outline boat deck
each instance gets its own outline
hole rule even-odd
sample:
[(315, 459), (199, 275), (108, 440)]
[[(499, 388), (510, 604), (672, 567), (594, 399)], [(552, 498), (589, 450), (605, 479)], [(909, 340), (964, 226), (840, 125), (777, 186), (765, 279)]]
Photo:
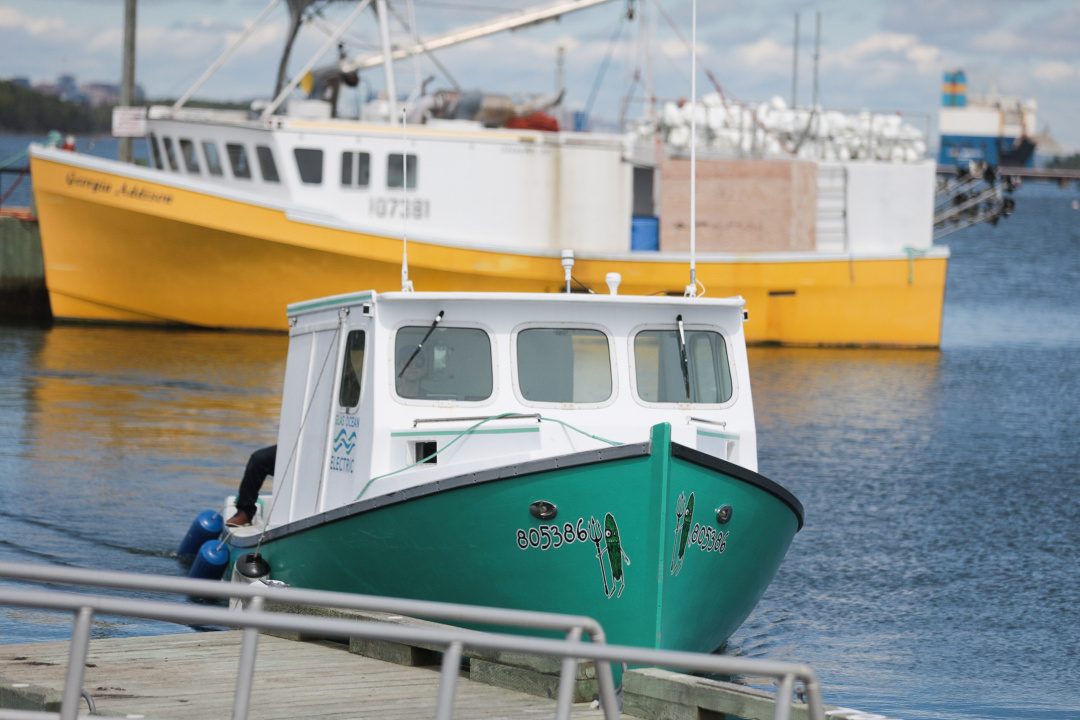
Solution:
[[(259, 720), (281, 718), (405, 718), (434, 717), (439, 683), (439, 667), (408, 667), (348, 652), (348, 645), (324, 641), (296, 642), (262, 634), (256, 665), (249, 717)], [(160, 636), (91, 640), (83, 686), (94, 700), (97, 713), (122, 717), (182, 720), (227, 717), (231, 712), (242, 631), (219, 631)], [(3, 707), (18, 707), (9, 701), (19, 695), (28, 703), (23, 708), (58, 710), (67, 667), (69, 645), (68, 641), (0, 646), (0, 694)], [(555, 701), (470, 680), (464, 673), (458, 682), (453, 716), (465, 718), (490, 718), (555, 717)], [(573, 705), (573, 718), (603, 718), (603, 713), (586, 702)], [(84, 700), (80, 713), (88, 710)]]

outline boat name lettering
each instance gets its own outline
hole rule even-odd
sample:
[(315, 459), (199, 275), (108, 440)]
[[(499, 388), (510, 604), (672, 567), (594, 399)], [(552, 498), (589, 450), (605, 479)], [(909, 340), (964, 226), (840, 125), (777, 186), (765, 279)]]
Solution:
[(357, 417), (350, 415), (337, 414), (335, 417), (335, 426), (342, 427), (350, 427), (355, 428), (359, 426), (359, 421)]
[(715, 552), (722, 553), (726, 550), (728, 536), (731, 531), (718, 531), (714, 528), (695, 523), (689, 539), (690, 544), (696, 545), (702, 550), (706, 552)]
[(410, 199), (373, 197), (369, 199), (369, 214), (380, 219), (385, 218), (425, 219), (430, 217), (430, 203), (429, 199), (415, 198)]
[(110, 181), (83, 176), (71, 171), (64, 180), (68, 186), (82, 188), (94, 193), (103, 193), (151, 202), (166, 204), (171, 204), (173, 199), (171, 195), (153, 191), (143, 186), (125, 182), (115, 189)]
[(107, 193), (111, 191), (112, 187), (110, 182), (78, 175), (71, 171), (66, 178), (66, 184), (69, 186), (81, 187), (89, 190), (94, 193), (101, 192)]
[(527, 529), (518, 529), (516, 534), (518, 547), (523, 550), (539, 548), (540, 550), (557, 549), (566, 544), (571, 544), (577, 541), (584, 542), (590, 537), (585, 527), (585, 518), (578, 518), (575, 524), (569, 521), (562, 524), (544, 525)]
[(115, 194), (121, 196), (125, 196), (134, 199), (157, 203), (167, 204), (171, 204), (173, 196), (166, 194), (152, 191), (143, 186), (135, 185), (129, 185), (124, 182)]
[(354, 460), (336, 455), (332, 455), (330, 461), (330, 470), (334, 471), (350, 473), (354, 473)]

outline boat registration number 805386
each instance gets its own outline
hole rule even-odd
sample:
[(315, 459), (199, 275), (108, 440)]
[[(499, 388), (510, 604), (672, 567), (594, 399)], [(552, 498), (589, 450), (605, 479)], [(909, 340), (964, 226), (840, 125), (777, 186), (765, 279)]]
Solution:
[(537, 548), (541, 550), (556, 549), (566, 544), (571, 544), (577, 541), (583, 542), (589, 539), (589, 535), (586, 529), (584, 518), (579, 517), (575, 523), (567, 522), (562, 524), (542, 525), (527, 529), (517, 529), (517, 546), (523, 550), (531, 548)]

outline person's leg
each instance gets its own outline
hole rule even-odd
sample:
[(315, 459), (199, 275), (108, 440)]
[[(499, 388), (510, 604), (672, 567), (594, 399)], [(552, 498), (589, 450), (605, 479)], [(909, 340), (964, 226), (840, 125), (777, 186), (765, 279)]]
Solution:
[(247, 464), (239, 489), (236, 505), (238, 511), (246, 514), (248, 521), (255, 515), (257, 497), (266, 477), (273, 474), (276, 461), (276, 445), (258, 450), (252, 453)]

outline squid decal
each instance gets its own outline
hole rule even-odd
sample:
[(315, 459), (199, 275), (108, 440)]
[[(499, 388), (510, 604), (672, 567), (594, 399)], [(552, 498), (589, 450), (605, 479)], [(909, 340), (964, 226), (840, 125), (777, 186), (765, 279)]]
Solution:
[(588, 526), (589, 536), (595, 545), (606, 596), (620, 598), (625, 588), (625, 576), (623, 570), (623, 562), (628, 566), (632, 563), (622, 547), (619, 531), (615, 520), (611, 512), (605, 515), (603, 526), (595, 517), (591, 518)]
[(692, 491), (688, 499), (683, 492), (678, 498), (676, 511), (675, 536), (671, 565), (671, 574), (677, 576), (682, 568), (685, 554), (692, 525), (695, 499)]

